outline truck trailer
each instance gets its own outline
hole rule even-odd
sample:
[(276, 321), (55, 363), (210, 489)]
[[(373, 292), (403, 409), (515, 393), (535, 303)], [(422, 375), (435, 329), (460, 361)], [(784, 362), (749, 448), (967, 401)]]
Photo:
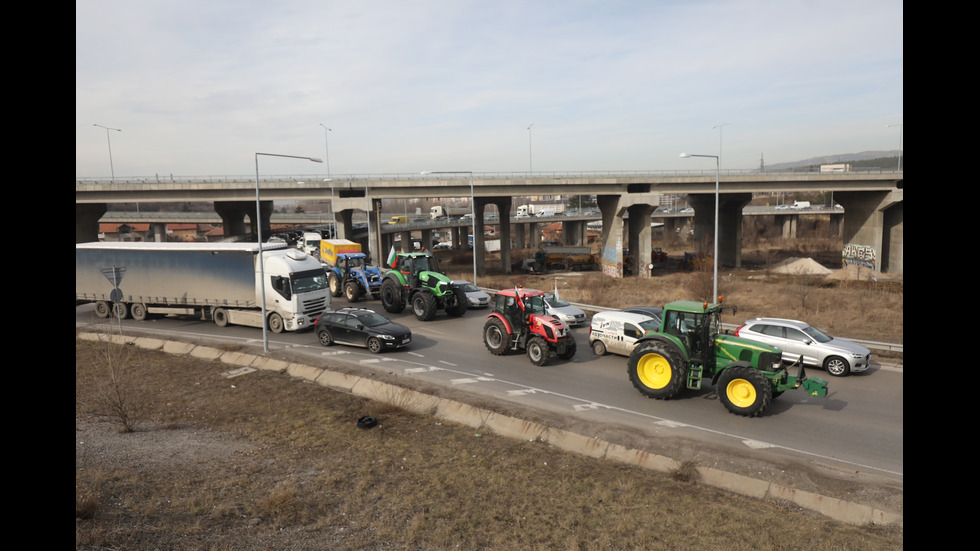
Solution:
[[(96, 242), (76, 244), (76, 305), (94, 302), (96, 316), (104, 318), (114, 315), (120, 318), (130, 317), (142, 321), (153, 315), (194, 315), (222, 326), (231, 324), (262, 327), (262, 293), (258, 243), (169, 243), (147, 242)], [(330, 307), (327, 277), (324, 267), (316, 258), (284, 244), (269, 243), (263, 245), (266, 310), (269, 329), (276, 333), (312, 328), (318, 315)]]

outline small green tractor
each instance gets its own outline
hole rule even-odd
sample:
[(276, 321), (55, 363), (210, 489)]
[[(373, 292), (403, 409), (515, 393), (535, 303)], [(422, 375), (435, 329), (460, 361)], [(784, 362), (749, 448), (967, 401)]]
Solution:
[[(764, 415), (775, 397), (790, 389), (803, 388), (810, 396), (822, 397), (827, 395), (827, 381), (818, 377), (807, 378), (801, 359), (791, 365), (783, 365), (781, 350), (763, 343), (720, 332), (720, 315), (728, 306), (690, 301), (677, 301), (665, 305), (660, 330), (647, 332), (636, 344), (627, 361), (628, 376), (634, 387), (649, 398), (670, 399), (676, 397), (685, 389), (700, 389), (703, 380), (710, 380), (724, 406), (733, 414), (750, 417)], [(789, 369), (799, 368), (797, 376), (790, 376)]]
[(392, 268), (385, 273), (381, 286), (381, 302), (387, 312), (396, 313), (403, 311), (406, 305), (410, 304), (413, 312), (420, 321), (431, 321), (438, 310), (445, 310), (450, 316), (457, 317), (464, 315), (467, 309), (467, 300), (464, 291), (439, 270), (437, 258), (428, 252), (399, 253), (391, 264)]

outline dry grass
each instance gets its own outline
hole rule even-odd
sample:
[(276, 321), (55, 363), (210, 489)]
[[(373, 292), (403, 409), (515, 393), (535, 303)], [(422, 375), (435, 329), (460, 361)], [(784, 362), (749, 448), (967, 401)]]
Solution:
[[(141, 356), (141, 375), (132, 395), (146, 405), (147, 417), (142, 429), (126, 434), (90, 418), (76, 405), (76, 549), (286, 550), (293, 549), (488, 549), (675, 549), (788, 550), (903, 549), (901, 534), (842, 525), (775, 502), (760, 502), (697, 485), (696, 472), (689, 463), (672, 476), (565, 453), (539, 442), (514, 441), (386, 405), (381, 405), (266, 370), (227, 380), (223, 364), (145, 351)], [(96, 391), (101, 369), (98, 345), (76, 340), (76, 393), (83, 398)], [(373, 415), (381, 421), (375, 429), (359, 430), (354, 423), (361, 415)]]

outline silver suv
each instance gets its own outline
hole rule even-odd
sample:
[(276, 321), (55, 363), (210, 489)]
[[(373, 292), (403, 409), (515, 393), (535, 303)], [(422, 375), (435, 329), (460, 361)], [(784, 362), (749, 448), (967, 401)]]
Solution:
[(870, 350), (859, 344), (843, 339), (831, 337), (802, 321), (774, 318), (754, 318), (747, 321), (734, 331), (736, 335), (769, 344), (783, 350), (783, 362), (796, 362), (802, 355), (805, 366), (821, 367), (834, 376), (845, 376), (852, 372), (861, 372), (868, 369), (871, 361)]

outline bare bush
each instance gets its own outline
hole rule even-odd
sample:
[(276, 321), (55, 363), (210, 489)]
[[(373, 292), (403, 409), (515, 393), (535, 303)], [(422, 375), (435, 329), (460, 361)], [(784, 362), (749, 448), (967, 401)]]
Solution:
[(147, 416), (147, 406), (136, 394), (139, 386), (137, 369), (140, 363), (140, 349), (132, 346), (115, 346), (107, 339), (100, 339), (96, 353), (89, 358), (96, 366), (90, 379), (79, 386), (76, 395), (82, 411), (93, 417), (120, 425), (122, 433), (136, 431)]

